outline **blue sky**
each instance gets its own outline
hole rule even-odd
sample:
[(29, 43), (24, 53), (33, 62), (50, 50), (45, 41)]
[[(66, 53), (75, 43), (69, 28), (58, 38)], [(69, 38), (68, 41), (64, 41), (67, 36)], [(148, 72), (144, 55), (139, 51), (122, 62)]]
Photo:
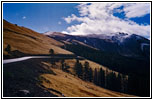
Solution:
[(30, 28), (38, 32), (53, 31), (57, 31), (59, 32), (64, 30), (69, 26), (72, 24), (68, 24), (64, 21), (63, 17), (65, 17), (72, 14), (73, 13), (77, 15), (78, 15), (78, 12), (76, 7), (74, 7), (78, 5), (79, 4), (71, 3), (4, 3), (3, 6), (3, 18), (8, 21), (15, 24), (16, 22), (16, 24)]
[(150, 37), (150, 4), (148, 3), (123, 3), (125, 4), (119, 3), (102, 3), (94, 4), (96, 3), (90, 4), (92, 3), (88, 4), (68, 3), (4, 3), (3, 6), (3, 18), (8, 21), (12, 23), (17, 24), (21, 26), (27, 27), (41, 33), (43, 33), (47, 31), (54, 31), (67, 33), (72, 34), (80, 34), (84, 35), (89, 34), (106, 34), (118, 32), (126, 32), (132, 34), (134, 33), (140, 35), (144, 36), (148, 38)]

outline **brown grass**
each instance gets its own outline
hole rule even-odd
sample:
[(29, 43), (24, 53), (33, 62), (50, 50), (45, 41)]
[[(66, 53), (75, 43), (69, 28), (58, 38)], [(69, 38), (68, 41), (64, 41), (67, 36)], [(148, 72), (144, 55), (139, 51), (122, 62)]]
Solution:
[(5, 55), (7, 53), (4, 50), (9, 43), (11, 45), (11, 49), (14, 50), (18, 50), (24, 53), (37, 54), (47, 54), (49, 53), (49, 49), (54, 49), (55, 53), (70, 54), (72, 54), (72, 52), (70, 52), (59, 47), (63, 45), (63, 43), (57, 41), (42, 34), (38, 33), (34, 31), (24, 27), (16, 26), (15, 25), (8, 22), (4, 20), (3, 21), (3, 50)]
[[(46, 62), (42, 62), (46, 67), (47, 65), (49, 69), (54, 71), (56, 74), (57, 75), (47, 74), (42, 74), (41, 77), (43, 77), (47, 79), (50, 83), (48, 83), (45, 81), (44, 80), (42, 84), (47, 88), (51, 88), (60, 92), (65, 96), (68, 97), (131, 97), (132, 95), (125, 94), (108, 90), (95, 85), (92, 83), (85, 81), (82, 80), (75, 76), (76, 75), (69, 74), (72, 73), (74, 74), (73, 69), (73, 67), (76, 61), (77, 60), (74, 59), (70, 60), (65, 60), (66, 65), (68, 65), (70, 66), (69, 70), (70, 72), (70, 73), (66, 73), (59, 69), (60, 63), (61, 62), (56, 62), (56, 66), (54, 68), (50, 63)], [(89, 61), (90, 67), (94, 69), (94, 68), (105, 67), (100, 65), (99, 65), (93, 62)], [(53, 91), (49, 91), (52, 93), (56, 95), (61, 96), (63, 96)], [(87, 60), (84, 60), (80, 62), (83, 64)], [(98, 66), (93, 66), (95, 64)]]
[[(56, 74), (57, 75), (47, 74), (42, 74), (41, 77), (43, 77), (47, 79), (50, 83), (46, 82), (47, 81), (43, 81), (43, 86), (45, 86), (47, 88), (51, 88), (57, 91), (58, 91), (64, 95), (64, 96), (69, 97), (134, 97), (131, 95), (121, 93), (108, 90), (95, 85), (89, 82), (86, 82), (80, 79), (75, 76), (62, 71), (58, 69), (52, 68), (51, 68)], [(53, 91), (49, 91), (54, 94), (54, 92), (56, 96), (57, 95), (61, 96), (60, 94)]]

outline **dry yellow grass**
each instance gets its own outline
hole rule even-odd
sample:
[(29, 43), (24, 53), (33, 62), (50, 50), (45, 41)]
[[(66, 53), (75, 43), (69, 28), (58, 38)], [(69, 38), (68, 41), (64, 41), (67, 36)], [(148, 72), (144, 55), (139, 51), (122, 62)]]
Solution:
[[(95, 85), (92, 83), (85, 81), (84, 81), (73, 75), (69, 73), (64, 72), (61, 70), (59, 68), (60, 64), (58, 63), (60, 62), (56, 63), (56, 67), (53, 68), (51, 63), (46, 62), (42, 62), (43, 66), (45, 69), (55, 71), (53, 72), (57, 74), (56, 75), (50, 74), (44, 74), (40, 75), (40, 77), (44, 77), (45, 79), (49, 81), (50, 82), (43, 81), (42, 84), (45, 87), (49, 89), (50, 88), (60, 92), (61, 93), (65, 96), (68, 97), (133, 97), (133, 95), (130, 95), (122, 93), (111, 91), (100, 87)], [(65, 63), (70, 66), (70, 70), (72, 74), (73, 73), (72, 69), (75, 62), (74, 58), (73, 60), (65, 60)], [(54, 91), (50, 90), (50, 92), (56, 95), (61, 96), (63, 96), (62, 95)], [(83, 61), (81, 62), (86, 62), (84, 61)]]
[[(51, 68), (54, 72), (55, 74), (56, 72), (56, 75), (48, 74), (42, 74), (41, 77), (43, 77), (50, 82), (43, 81), (42, 84), (45, 87), (49, 89), (50, 88), (51, 88), (63, 94), (64, 96), (69, 97), (134, 97), (131, 95), (121, 93), (108, 90), (95, 85), (89, 82), (84, 81), (80, 79), (75, 76), (62, 71), (58, 69), (52, 68)], [(56, 95), (61, 96), (62, 96), (62, 95), (54, 91), (50, 90), (50, 92)]]
[(7, 53), (4, 50), (8, 44), (11, 45), (11, 49), (14, 50), (18, 50), (24, 53), (37, 54), (47, 54), (49, 53), (49, 49), (54, 49), (55, 53), (70, 54), (72, 54), (72, 52), (70, 52), (59, 47), (63, 45), (63, 43), (57, 41), (42, 34), (36, 32), (27, 28), (23, 27), (17, 26), (8, 22), (4, 20), (3, 21), (3, 50), (5, 55)]

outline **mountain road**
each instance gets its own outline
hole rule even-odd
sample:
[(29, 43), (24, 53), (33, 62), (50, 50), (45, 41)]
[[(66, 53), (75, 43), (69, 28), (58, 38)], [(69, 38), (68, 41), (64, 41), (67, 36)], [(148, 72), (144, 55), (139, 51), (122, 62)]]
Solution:
[(57, 59), (76, 59), (83, 60), (84, 58), (79, 56), (73, 57), (75, 56), (69, 57), (71, 56), (66, 57), (65, 55), (65, 57), (61, 56), (63, 57), (57, 56), (26, 56), (28, 57), (23, 57), (10, 59), (3, 60), (3, 64), (6, 64), (16, 62), (22, 61), (30, 59), (40, 58), (44, 58)]

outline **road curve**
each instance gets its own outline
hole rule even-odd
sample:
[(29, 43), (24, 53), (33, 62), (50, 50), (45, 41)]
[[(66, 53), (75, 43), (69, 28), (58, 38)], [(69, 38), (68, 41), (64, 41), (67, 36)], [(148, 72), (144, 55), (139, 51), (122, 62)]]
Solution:
[(26, 56), (28, 57), (23, 57), (19, 58), (9, 59), (3, 60), (3, 64), (6, 64), (16, 62), (22, 61), (35, 58), (44, 58), (57, 59), (78, 59), (83, 60), (84, 58), (79, 56), (75, 57), (62, 57), (58, 56), (60, 57), (55, 56), (57, 57), (53, 56)]
[(52, 58), (49, 56), (27, 56), (29, 57), (24, 57), (11, 59), (3, 60), (3, 64), (8, 64), (9, 63), (21, 61), (26, 60), (33, 58)]

